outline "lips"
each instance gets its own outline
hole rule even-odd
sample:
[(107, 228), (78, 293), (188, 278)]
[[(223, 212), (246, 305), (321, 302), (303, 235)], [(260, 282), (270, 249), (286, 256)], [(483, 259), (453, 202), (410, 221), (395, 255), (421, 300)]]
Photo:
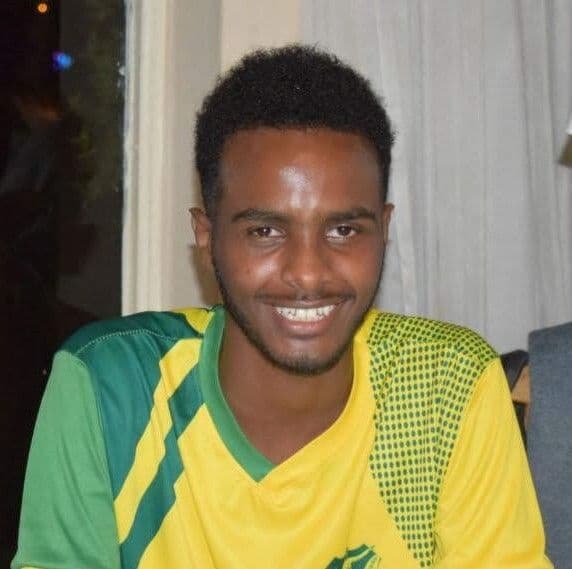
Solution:
[(307, 308), (293, 307), (275, 307), (276, 311), (283, 317), (292, 322), (317, 322), (327, 317), (334, 309), (336, 305), (327, 305), (325, 306)]

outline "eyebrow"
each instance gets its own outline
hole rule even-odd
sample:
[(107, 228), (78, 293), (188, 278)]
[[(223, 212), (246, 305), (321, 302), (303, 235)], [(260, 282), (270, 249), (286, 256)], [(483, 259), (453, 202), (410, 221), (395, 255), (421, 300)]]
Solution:
[(327, 216), (326, 219), (331, 222), (337, 222), (350, 221), (360, 219), (370, 219), (376, 222), (377, 218), (375, 212), (371, 210), (364, 207), (357, 207), (346, 211), (339, 212), (335, 212)]
[[(254, 221), (270, 223), (273, 222), (279, 222), (284, 223), (288, 221), (288, 216), (284, 215), (272, 210), (268, 210), (253, 208), (249, 208), (232, 215), (231, 222), (244, 221)], [(325, 220), (329, 222), (339, 222), (350, 221), (360, 219), (370, 219), (376, 222), (377, 216), (373, 211), (364, 207), (356, 207), (345, 211), (334, 212), (325, 216)]]
[(249, 221), (280, 222), (286, 222), (287, 217), (271, 210), (266, 210), (253, 208), (249, 208), (232, 215), (231, 222), (235, 222), (244, 220)]

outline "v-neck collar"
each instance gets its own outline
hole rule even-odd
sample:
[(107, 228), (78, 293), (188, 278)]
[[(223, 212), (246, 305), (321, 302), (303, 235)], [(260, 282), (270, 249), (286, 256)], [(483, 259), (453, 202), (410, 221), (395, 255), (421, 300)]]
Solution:
[(219, 355), (224, 328), (225, 314), (223, 307), (216, 307), (212, 318), (205, 333), (199, 361), (199, 371), (203, 395), (205, 402), (220, 436), (228, 450), (245, 471), (257, 482), (266, 476), (275, 465), (252, 445), (237, 422), (225, 398), (221, 388), (219, 377)]
[[(363, 417), (354, 411), (358, 407), (363, 409), (368, 390), (363, 388), (364, 379), (368, 377), (369, 359), (363, 351), (367, 349), (364, 339), (364, 334), (358, 332), (359, 338), (354, 340), (354, 379), (348, 400), (340, 415), (331, 426), (283, 462), (276, 465), (254, 447), (239, 425), (223, 394), (219, 378), (219, 357), (225, 321), (225, 312), (223, 307), (218, 306), (213, 309), (214, 314), (206, 329), (199, 361), (199, 372), (201, 388), (205, 403), (220, 437), (230, 453), (240, 466), (255, 482), (259, 482), (274, 470), (280, 470), (287, 465), (294, 465), (300, 461), (306, 466), (314, 461), (307, 459), (312, 456), (323, 459), (330, 449), (333, 453), (344, 434), (348, 435), (355, 431)], [(367, 321), (371, 319), (366, 316), (366, 323), (361, 328), (369, 328)]]

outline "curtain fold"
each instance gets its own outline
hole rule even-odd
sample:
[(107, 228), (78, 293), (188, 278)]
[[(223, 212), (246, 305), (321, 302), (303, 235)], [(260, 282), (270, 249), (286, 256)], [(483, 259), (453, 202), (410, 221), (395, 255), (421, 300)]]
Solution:
[(195, 114), (205, 95), (211, 88), (220, 69), (220, 37), (221, 15), (220, 0), (126, 0), (127, 22), (127, 82), (125, 112), (125, 194), (122, 263), (122, 310), (124, 314), (146, 310), (158, 310), (208, 302), (211, 292), (195, 260), (188, 207), (201, 202), (193, 166), (193, 134)]
[(327, 47), (362, 71), (384, 97), (398, 134), (389, 197), (396, 205), (379, 305), (386, 310), (420, 314), (469, 326), (484, 334), (499, 351), (527, 346), (527, 335), (532, 329), (572, 320), (572, 168), (557, 163), (565, 143), (572, 93), (572, 4), (567, 0), (442, 0), (430, 3), (419, 0), (361, 0), (351, 3), (340, 0), (312, 0), (302, 3), (301, 24), (303, 41)]

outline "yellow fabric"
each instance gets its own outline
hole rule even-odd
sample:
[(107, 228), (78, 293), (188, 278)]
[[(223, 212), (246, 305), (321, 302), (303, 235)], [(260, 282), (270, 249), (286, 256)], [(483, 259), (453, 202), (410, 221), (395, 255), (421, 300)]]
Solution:
[(374, 401), (368, 378), (367, 347), (363, 343), (356, 346), (354, 383), (347, 406), (337, 421), (325, 432), (289, 459), (276, 467), (261, 482), (255, 482), (236, 462), (220, 438), (206, 407), (202, 406), (178, 441), (185, 469), (175, 486), (177, 500), (140, 561), (139, 569), (229, 568), (257, 567), (325, 569), (336, 557), (343, 558), (347, 550), (365, 545), (381, 557), (367, 567), (419, 567), (404, 543), (382, 502), (368, 465), (369, 456), (374, 435), (373, 415)]
[[(171, 428), (172, 424), (168, 406), (168, 401), (188, 372), (198, 362), (200, 346), (200, 340), (194, 339), (180, 340), (166, 355), (160, 362), (161, 378), (153, 395), (154, 405), (151, 411), (149, 422), (136, 447), (134, 462), (121, 490), (114, 502), (120, 544), (125, 540), (131, 529), (138, 505), (153, 479), (165, 454), (165, 447), (162, 441)], [(157, 436), (158, 431), (162, 436)]]
[[(40, 530), (28, 531), (24, 549), (12, 567), (110, 568), (109, 551), (122, 554), (113, 566), (128, 569), (227, 569), (240, 568), (355, 569), (390, 568), (487, 569), (542, 569), (552, 567), (543, 555), (544, 539), (538, 506), (502, 368), (493, 351), (475, 334), (451, 325), (372, 311), (354, 340), (354, 383), (344, 411), (331, 427), (283, 463), (252, 469), (253, 453), (237, 454), (236, 440), (222, 430), (228, 417), (214, 404), (204, 385), (218, 385), (215, 371), (218, 354), (208, 312), (191, 310), (183, 313), (194, 329), (206, 330), (206, 338), (170, 332), (175, 324), (165, 316), (148, 317), (135, 335), (121, 330), (104, 342), (88, 340), (97, 350), (85, 361), (62, 353), (52, 382), (59, 389), (49, 403), (52, 411), (40, 433), (55, 433), (52, 446), (44, 442), (35, 459), (27, 516), (43, 528), (41, 547), (35, 548)], [(140, 398), (133, 409), (149, 418), (133, 438), (133, 457), (115, 499), (111, 500), (109, 474), (114, 465), (80, 456), (86, 448), (105, 448), (98, 406), (113, 405), (118, 394), (111, 390), (128, 382), (120, 415), (133, 397), (135, 378), (144, 386), (146, 410), (141, 410)], [(113, 357), (102, 371), (117, 370), (117, 353), (133, 355), (132, 371), (107, 384), (96, 400), (92, 387), (94, 362), (102, 363), (102, 347)], [(100, 557), (82, 555), (95, 543), (92, 529), (104, 517), (96, 530), (108, 539), (97, 549)], [(53, 480), (66, 479), (74, 472), (83, 483), (71, 492), (65, 483), (56, 488)], [(69, 499), (68, 515), (52, 515), (53, 504)], [(42, 473), (52, 468), (50, 491), (44, 489)], [(156, 349), (156, 338), (173, 340), (166, 351)], [(129, 439), (124, 429), (115, 429), (112, 442)], [(75, 404), (54, 408), (64, 394)], [(61, 527), (59, 543), (53, 548), (53, 529)], [(69, 450), (54, 462), (64, 439)], [(110, 516), (99, 515), (103, 496), (109, 496), (104, 505)], [(141, 355), (148, 355), (153, 365), (141, 366)], [(119, 536), (109, 530), (114, 514)], [(65, 524), (71, 514), (76, 514), (73, 525)], [(172, 327), (150, 328), (165, 321)], [(76, 434), (86, 431), (76, 446)]]
[[(371, 472), (370, 457), (375, 431), (373, 417), (375, 403), (369, 379), (369, 355), (364, 339), (369, 337), (372, 319), (368, 318), (355, 343), (355, 380), (347, 407), (332, 427), (256, 483), (236, 462), (221, 439), (206, 407), (202, 406), (178, 442), (185, 469), (175, 486), (177, 500), (138, 565), (141, 569), (221, 568), (263, 567), (284, 568), (327, 568), (336, 559), (346, 559), (340, 567), (361, 566), (345, 557), (346, 551), (364, 546), (376, 554), (366, 567), (421, 568), (406, 544), (385, 505)], [(433, 566), (442, 569), (497, 568), (547, 568), (552, 566), (542, 553), (544, 549), (543, 529), (529, 472), (500, 361), (495, 359), (477, 380), (463, 419), (439, 497), (435, 526), (436, 549)]]
[(439, 500), (435, 523), (436, 540), (435, 569), (541, 569), (553, 566), (544, 555), (544, 535), (535, 493), (503, 370), (499, 360), (495, 359), (487, 368), (478, 382), (465, 414), (458, 439), (450, 461)]
[(211, 311), (200, 308), (188, 307), (172, 311), (175, 313), (184, 315), (189, 325), (202, 334), (204, 333), (213, 315)]
[[(139, 562), (138, 569), (201, 569), (257, 567), (323, 569), (334, 567), (418, 568), (427, 566), (416, 559), (387, 508), (372, 470), (372, 450), (376, 435), (375, 400), (371, 382), (370, 352), (367, 344), (377, 313), (371, 313), (354, 342), (354, 384), (345, 410), (329, 429), (257, 482), (237, 462), (221, 438), (207, 406), (203, 404), (177, 442), (184, 469), (174, 485), (176, 499)], [(472, 383), (469, 402), (463, 412), (460, 432), (452, 433), (456, 441), (440, 492), (434, 527), (435, 551), (433, 566), (442, 569), (501, 568), (542, 569), (552, 566), (543, 555), (544, 537), (534, 491), (502, 368), (497, 358), (488, 365), (483, 374)], [(160, 365), (164, 376), (179, 378), (198, 360), (198, 341), (192, 340), (193, 363), (189, 364), (187, 347), (175, 346)], [(166, 386), (158, 384), (155, 411), (162, 433), (166, 433), (172, 424), (159, 412), (178, 385)], [(133, 467), (134, 477), (148, 485), (155, 470), (146, 473), (142, 437)]]

